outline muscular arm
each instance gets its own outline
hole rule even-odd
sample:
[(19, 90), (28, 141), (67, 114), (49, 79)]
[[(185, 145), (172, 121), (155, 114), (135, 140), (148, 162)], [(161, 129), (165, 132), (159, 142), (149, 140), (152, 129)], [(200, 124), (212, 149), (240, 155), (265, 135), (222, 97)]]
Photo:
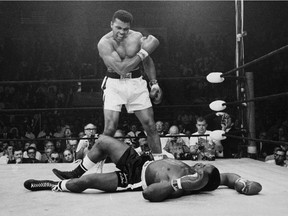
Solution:
[(232, 173), (221, 173), (220, 178), (221, 180), (220, 185), (228, 186), (229, 188), (234, 189), (235, 182), (239, 177), (240, 179), (240, 176), (236, 174)]
[(164, 182), (154, 183), (152, 184), (147, 187), (142, 193), (144, 198), (152, 202), (160, 202), (168, 198), (176, 198), (182, 196), (183, 192), (182, 190), (175, 191), (171, 185), (171, 183), (167, 181), (162, 181)]
[(147, 74), (149, 81), (154, 80), (158, 79), (157, 78), (156, 75), (156, 71), (155, 66), (153, 60), (149, 55), (143, 62), (144, 72)]
[(98, 49), (100, 57), (102, 58), (106, 66), (111, 68), (117, 73), (120, 75), (124, 76), (127, 72), (129, 72), (135, 68), (141, 61), (141, 58), (137, 55), (136, 55), (132, 58), (126, 58), (122, 60), (118, 54), (114, 49), (110, 43), (104, 39), (102, 39), (98, 44)]
[[(182, 176), (183, 177), (176, 179), (171, 180), (173, 181), (164, 181), (156, 183), (154, 183), (148, 186), (143, 192), (143, 197), (148, 200), (154, 202), (159, 202), (169, 198), (176, 198), (184, 195), (191, 194), (193, 190), (194, 191), (200, 190), (202, 188), (207, 184), (208, 180), (208, 175), (202, 171), (193, 174)], [(172, 184), (173, 182), (173, 186), (172, 188)]]
[[(117, 73), (120, 75), (124, 75), (132, 70), (142, 61), (143, 57), (140, 58), (138, 54), (131, 58), (126, 57), (122, 60), (119, 55), (116, 51), (112, 44), (112, 42), (105, 38), (103, 38), (99, 41), (98, 45), (98, 49), (100, 57), (102, 58), (106, 66), (111, 68)], [(146, 38), (142, 39), (142, 41), (141, 42), (139, 38), (139, 43), (141, 43), (141, 52), (142, 48), (145, 52), (146, 50), (147, 55), (151, 54), (154, 50), (158, 47), (159, 43), (158, 39), (151, 35)], [(149, 55), (144, 60), (148, 59)], [(154, 71), (155, 69), (154, 65), (153, 63)], [(155, 70), (153, 74), (156, 74)]]

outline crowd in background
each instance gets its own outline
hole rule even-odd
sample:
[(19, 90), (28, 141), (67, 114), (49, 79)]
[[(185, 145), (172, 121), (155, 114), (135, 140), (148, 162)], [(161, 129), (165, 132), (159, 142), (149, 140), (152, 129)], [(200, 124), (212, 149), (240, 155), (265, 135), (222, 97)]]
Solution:
[[(0, 124), (0, 139), (8, 139), (0, 142), (0, 164), (13, 163), (67, 163), (76, 161), (78, 159), (83, 159), (84, 154), (87, 150), (89, 145), (93, 145), (98, 136), (103, 131), (103, 125), (98, 121), (93, 122), (92, 126), (87, 126), (89, 120), (78, 122), (79, 125), (73, 123), (62, 119), (53, 127), (43, 124), (41, 130), (34, 130), (31, 124), (33, 121), (26, 119), (25, 128), (12, 127)], [(163, 153), (169, 157), (184, 160), (214, 160), (218, 158), (234, 158), (249, 157), (247, 150), (248, 142), (236, 139), (219, 141), (213, 140), (209, 135), (211, 131), (220, 129), (233, 134), (238, 131), (244, 133), (239, 126), (236, 119), (229, 116), (226, 118), (215, 115), (205, 118), (199, 115), (194, 115), (188, 112), (183, 112), (178, 115), (174, 121), (165, 121), (157, 120), (155, 126), (160, 138)], [(141, 139), (146, 137), (145, 133), (139, 123), (126, 119), (120, 121), (119, 128), (114, 136), (124, 142), (134, 147), (139, 154), (149, 154), (150, 150), (147, 145), (142, 145)], [(253, 155), (255, 159), (282, 166), (287, 166), (286, 154), (288, 145), (277, 145), (267, 142), (257, 142), (257, 155)], [(288, 138), (288, 126), (287, 121), (279, 121), (273, 125), (266, 131), (262, 131), (257, 138), (264, 140), (269, 140), (287, 142)], [(86, 150), (82, 150), (84, 140), (89, 144), (85, 145)], [(223, 119), (228, 121), (223, 124)], [(78, 151), (82, 148), (81, 155)], [(89, 130), (93, 130), (92, 136)]]
[[(0, 81), (48, 80), (79, 79), (100, 79), (99, 83), (82, 84), (81, 90), (78, 83), (50, 83), (52, 82), (13, 84), (0, 84), (0, 139), (16, 139), (8, 142), (0, 141), (1, 155), (10, 155), (9, 160), (13, 161), (15, 151), (21, 149), (23, 157), (35, 153), (35, 160), (27, 160), (32, 161), (53, 162), (52, 158), (58, 158), (58, 161), (66, 161), (64, 152), (65, 148), (73, 156), (76, 145), (71, 145), (61, 138), (75, 137), (79, 139), (82, 135), (84, 126), (89, 122), (93, 122), (97, 127), (97, 133), (101, 134), (103, 127), (103, 117), (102, 110), (82, 111), (57, 111), (29, 112), (1, 112), (7, 109), (60, 108), (72, 107), (76, 92), (99, 92), (101, 81), (106, 71), (99, 57), (94, 45), (94, 39), (86, 39), (78, 42), (74, 37), (57, 37), (44, 34), (20, 40), (7, 37), (0, 37)], [(220, 85), (210, 84), (203, 78), (212, 71), (226, 71), (234, 67), (234, 50), (227, 41), (227, 35), (219, 33), (208, 40), (195, 33), (192, 33), (179, 44), (179, 34), (168, 38), (169, 49), (165, 54), (157, 52), (153, 55), (160, 85), (163, 89), (164, 95), (163, 105), (179, 105), (176, 109), (154, 109), (155, 119), (163, 122), (164, 128), (160, 135), (168, 135), (170, 126), (177, 126), (179, 134), (184, 134), (188, 137), (197, 131), (195, 126), (197, 117), (209, 114), (209, 109), (195, 108), (184, 109), (181, 105), (197, 104), (212, 101), (216, 98), (235, 99), (235, 83), (231, 82)], [(285, 98), (271, 101), (264, 101), (256, 105), (256, 124), (257, 138), (287, 142), (288, 136), (288, 104)], [(287, 91), (287, 52), (283, 52), (249, 69), (255, 72), (255, 94), (260, 96)], [(263, 31), (250, 33), (245, 40), (245, 46), (247, 61), (252, 60), (282, 46), (287, 44), (287, 32), (280, 28), (274, 31), (267, 30), (263, 26)], [(257, 158), (263, 160), (270, 155), (278, 155), (273, 147), (281, 147), (266, 143), (257, 143), (258, 151)], [(130, 115), (121, 117), (120, 128), (126, 137), (135, 121)], [(55, 148), (55, 157), (42, 161), (38, 154), (45, 154), (45, 147), (50, 138)], [(215, 125), (208, 120), (209, 130), (217, 129)], [(184, 79), (162, 80), (160, 79), (166, 78), (181, 77)], [(279, 26), (283, 26), (283, 22), (279, 20)], [(43, 141), (33, 141), (40, 137)], [(193, 76), (198, 79), (186, 79)], [(28, 143), (23, 139), (29, 139)], [(285, 146), (282, 147), (286, 151)]]

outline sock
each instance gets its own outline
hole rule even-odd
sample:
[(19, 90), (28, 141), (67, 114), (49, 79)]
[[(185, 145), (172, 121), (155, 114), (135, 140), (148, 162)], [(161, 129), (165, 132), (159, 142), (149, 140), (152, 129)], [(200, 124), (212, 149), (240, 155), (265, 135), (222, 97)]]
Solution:
[(59, 186), (63, 192), (66, 192), (71, 191), (67, 189), (66, 185), (69, 180), (68, 178), (68, 180), (64, 180), (60, 181)]
[(95, 163), (89, 159), (90, 158), (86, 155), (83, 160), (80, 166), (82, 167), (82, 169), (86, 171), (90, 169), (96, 165), (96, 163)]

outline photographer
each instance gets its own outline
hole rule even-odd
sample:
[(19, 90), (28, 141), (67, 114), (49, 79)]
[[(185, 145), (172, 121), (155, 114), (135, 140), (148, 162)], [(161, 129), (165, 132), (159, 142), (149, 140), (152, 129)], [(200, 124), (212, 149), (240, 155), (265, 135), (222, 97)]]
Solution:
[[(98, 138), (98, 134), (96, 134), (97, 130), (97, 128), (94, 124), (90, 123), (84, 127), (84, 131), (85, 135), (79, 142), (76, 151), (76, 160), (79, 159), (83, 159), (94, 144), (96, 139)], [(85, 138), (87, 139), (82, 139)]]
[[(191, 137), (190, 140), (190, 152), (192, 153), (194, 161), (195, 160), (211, 160), (209, 161), (215, 160), (216, 152), (216, 145), (213, 141), (209, 136), (202, 136), (204, 137), (198, 136), (200, 137)], [(207, 130), (206, 129), (208, 125), (203, 117), (198, 117), (196, 120), (196, 124), (197, 132), (196, 132), (191, 135), (209, 135), (211, 131)]]
[(169, 130), (169, 134), (166, 134), (173, 137), (171, 137), (170, 136), (163, 150), (173, 155), (175, 159), (184, 160), (188, 160), (192, 159), (189, 149), (184, 140), (180, 137), (178, 137), (179, 133), (179, 130), (177, 126), (176, 125), (172, 125)]

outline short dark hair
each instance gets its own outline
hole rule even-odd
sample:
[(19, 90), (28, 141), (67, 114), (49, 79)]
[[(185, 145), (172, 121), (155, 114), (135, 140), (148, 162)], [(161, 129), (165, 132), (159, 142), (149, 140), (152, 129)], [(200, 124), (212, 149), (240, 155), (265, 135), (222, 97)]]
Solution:
[(36, 154), (37, 149), (36, 151), (36, 148), (35, 148), (31, 146), (27, 148), (27, 152), (28, 154), (29, 150), (33, 150)]
[(220, 184), (220, 173), (219, 171), (215, 166), (211, 165), (212, 166), (212, 170), (213, 171), (209, 172), (208, 177), (209, 178), (208, 183), (200, 190), (203, 191), (212, 191), (218, 188)]
[(112, 22), (114, 22), (116, 18), (117, 19), (118, 19), (125, 23), (130, 23), (130, 25), (133, 21), (133, 15), (127, 11), (123, 10), (117, 10), (114, 14), (112, 18)]
[(205, 121), (207, 123), (206, 119), (202, 116), (198, 116), (200, 117), (197, 117), (196, 122), (201, 122)]

